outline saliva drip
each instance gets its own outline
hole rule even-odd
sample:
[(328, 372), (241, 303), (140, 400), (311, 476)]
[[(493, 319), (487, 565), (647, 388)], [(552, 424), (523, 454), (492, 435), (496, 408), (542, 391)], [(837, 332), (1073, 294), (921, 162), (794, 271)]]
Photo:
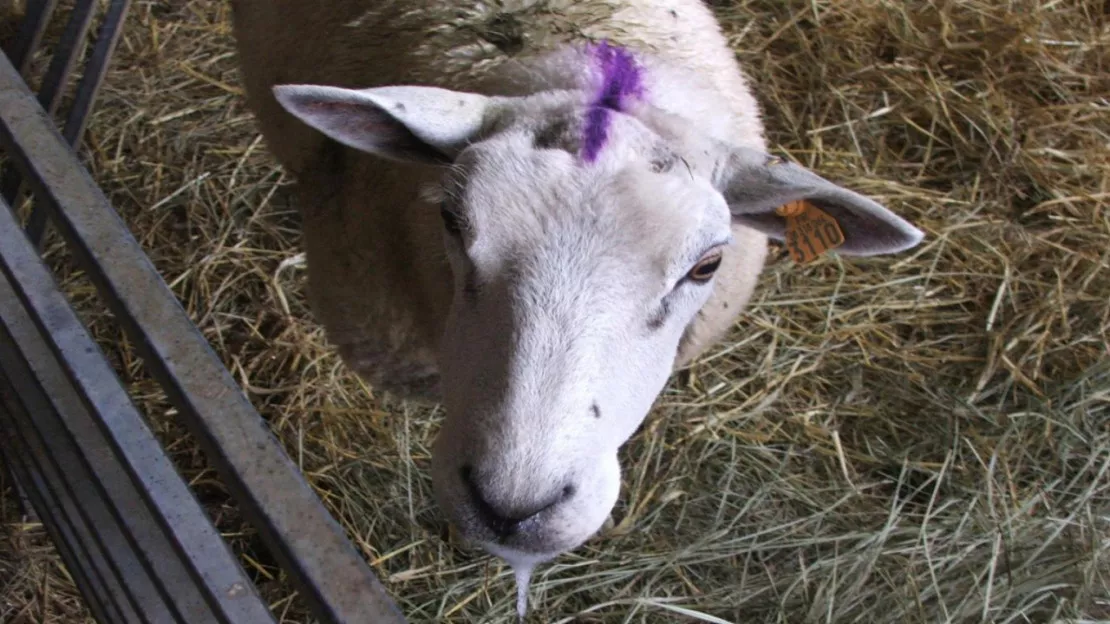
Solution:
[(518, 618), (518, 624), (523, 624), (527, 611), (528, 592), (530, 585), (530, 578), (535, 565), (530, 562), (519, 562), (514, 564), (510, 563), (513, 569), (516, 583), (517, 593), (517, 599), (516, 603)]

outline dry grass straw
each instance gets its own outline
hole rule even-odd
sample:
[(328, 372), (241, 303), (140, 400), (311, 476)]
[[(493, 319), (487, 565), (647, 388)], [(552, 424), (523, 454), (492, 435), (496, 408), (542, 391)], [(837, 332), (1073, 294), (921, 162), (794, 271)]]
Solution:
[[(928, 231), (927, 243), (908, 255), (866, 260), (825, 259), (802, 268), (780, 258), (768, 268), (758, 298), (727, 341), (670, 384), (646, 424), (624, 451), (625, 485), (611, 530), (538, 572), (532, 595), (536, 622), (1036, 622), (1110, 619), (1110, 22), (1102, 0), (1031, 1), (741, 0), (714, 4), (765, 105), (773, 145), (828, 176), (881, 199)], [(428, 457), (440, 414), (385, 401), (344, 371), (305, 307), (295, 214), (283, 199), (285, 180), (261, 143), (240, 97), (225, 2), (136, 2), (94, 120), (85, 149), (96, 175), (194, 318), (414, 622), (507, 621), (514, 607), (511, 574), (495, 560), (445, 544), (443, 520), (429, 499)], [(286, 622), (308, 621), (302, 605), (227, 499), (224, 490), (121, 339), (88, 313), (175, 456)], [(76, 622), (73, 590), (37, 530), (23, 525), (5, 505), (0, 555), (0, 621)], [(78, 272), (63, 278), (80, 299), (90, 295)]]

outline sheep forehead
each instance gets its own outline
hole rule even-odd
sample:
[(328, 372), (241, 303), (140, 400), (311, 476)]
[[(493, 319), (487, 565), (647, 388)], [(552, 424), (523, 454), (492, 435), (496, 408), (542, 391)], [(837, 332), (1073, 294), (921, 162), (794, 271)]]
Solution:
[(651, 263), (665, 273), (668, 264), (687, 261), (682, 252), (727, 230), (727, 212), (718, 193), (709, 188), (708, 177), (715, 165), (713, 144), (688, 120), (654, 107), (648, 97), (644, 69), (627, 50), (602, 44), (586, 49), (590, 79), (576, 89), (546, 92), (512, 100), (483, 138), (464, 151), (457, 162), (452, 186), (469, 220), (503, 253), (536, 253), (552, 245), (582, 254), (585, 243), (603, 241), (606, 255)]
[[(617, 151), (616, 161), (625, 159), (620, 153), (632, 150), (650, 155), (656, 167), (670, 167), (677, 159), (676, 151), (685, 151), (686, 161), (712, 159), (718, 150), (709, 137), (717, 134), (702, 101), (691, 109), (690, 92), (702, 90), (704, 85), (679, 81), (679, 91), (675, 91), (675, 76), (660, 79), (659, 74), (675, 74), (674, 70), (657, 58), (604, 42), (569, 48), (539, 59), (545, 65), (545, 75), (553, 72), (556, 76), (549, 85), (532, 84), (532, 73), (525, 71), (514, 78), (532, 88), (514, 87), (518, 97), (499, 99), (497, 113), (488, 117), (487, 137), (510, 127), (529, 132), (537, 148), (566, 150), (588, 165), (604, 159), (610, 150)], [(706, 133), (698, 130), (707, 123), (711, 124)]]
[(728, 228), (727, 210), (720, 195), (683, 166), (661, 171), (656, 157), (640, 148), (644, 141), (628, 141), (628, 145), (610, 144), (603, 162), (585, 166), (579, 158), (563, 150), (536, 149), (528, 145), (528, 138), (519, 135), (489, 142), (460, 161), (453, 184), (460, 186), (461, 209), (487, 247), (499, 248), (505, 253), (559, 255), (558, 248), (578, 257), (601, 254), (610, 259), (647, 265), (665, 273), (670, 263), (686, 261), (681, 253)]
[[(703, 193), (720, 154), (712, 140), (698, 132), (696, 123), (643, 103), (620, 112), (611, 109), (605, 124), (605, 150), (592, 151), (590, 135), (599, 133), (589, 115), (593, 106), (583, 106), (580, 92), (545, 93), (515, 102), (499, 124), (461, 154), (446, 185), (453, 196), (471, 199), (462, 208), (479, 212), (474, 218), (514, 222), (538, 216), (551, 220), (621, 216), (642, 228), (668, 222), (672, 230), (681, 224), (670, 222), (690, 215), (690, 196)], [(628, 188), (633, 182), (669, 186), (669, 194), (652, 196), (633, 195), (642, 201), (624, 201), (607, 192), (614, 188)]]

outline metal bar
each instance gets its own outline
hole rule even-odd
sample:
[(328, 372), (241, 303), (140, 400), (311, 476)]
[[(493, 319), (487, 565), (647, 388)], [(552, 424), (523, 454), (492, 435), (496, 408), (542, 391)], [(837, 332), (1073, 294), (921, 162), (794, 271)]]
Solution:
[[(94, 13), (95, 0), (79, 0), (71, 14), (40, 87), (38, 97), (40, 103), (49, 114), (53, 115), (61, 102), (69, 76), (78, 57)], [(21, 186), (21, 177), (15, 167), (8, 167), (0, 181), (0, 196), (10, 204), (14, 203)], [(33, 212), (41, 212), (40, 208), (35, 206)]]
[[(10, 348), (0, 349), (0, 355), (5, 356), (0, 373), (0, 392), (11, 397), (6, 403), (5, 412), (10, 416), (5, 428), (18, 448), (22, 449), (22, 467), (40, 498), (53, 502), (57, 511), (51, 518), (56, 526), (62, 527), (70, 537), (68, 544), (73, 552), (89, 563), (85, 570), (104, 606), (114, 612), (116, 621), (141, 624), (144, 620), (139, 617), (135, 600), (126, 584), (122, 582), (118, 561), (112, 561), (113, 547), (119, 550), (120, 542), (109, 535), (106, 540), (96, 521), (104, 521), (103, 514), (97, 514), (91, 519), (74, 496), (73, 488), (60, 475), (60, 468), (53, 463), (50, 453), (40, 444), (32, 444), (26, 429), (33, 413), (37, 419), (44, 416), (41, 395), (27, 385), (28, 379), (9, 368), (12, 352)], [(10, 347), (9, 335), (0, 327), (0, 340), (4, 347)], [(71, 478), (81, 474), (66, 473)]]
[[(36, 50), (50, 22), (57, 0), (29, 0), (26, 13), (21, 21), (17, 35), (6, 52), (12, 63), (21, 75), (26, 73)], [(21, 196), (22, 187), (18, 182), (19, 176), (9, 164), (4, 170), (3, 178), (0, 182), (0, 195), (15, 206), (17, 196)], [(45, 224), (41, 224), (39, 230), (45, 230)], [(14, 175), (16, 182), (7, 179)], [(5, 191), (14, 184), (15, 188)]]
[(88, 114), (98, 94), (112, 56), (122, 31), (122, 25), (131, 3), (130, 0), (112, 0), (97, 36), (97, 40), (86, 64), (82, 78), (78, 85), (73, 104), (70, 109), (62, 134), (71, 146), (76, 146), (80, 141), (87, 123)]
[[(310, 487), (173, 295), (106, 199), (6, 59), (0, 59), (0, 140), (41, 199), (49, 199), (52, 220), (141, 354), (148, 370), (159, 381), (250, 520), (321, 619), (333, 622), (405, 622), (401, 612)], [(80, 353), (65, 353), (72, 361), (71, 377), (82, 376)]]
[[(22, 484), (19, 480), (15, 479), (14, 474), (9, 473), (11, 483), (18, 497), (18, 504), (21, 516), (32, 522), (38, 522), (38, 516)], [(3, 460), (3, 453), (0, 451), (0, 464), (4, 463)], [(3, 405), (0, 405), (1, 410)]]
[[(58, 513), (56, 501), (46, 499), (40, 493), (46, 490), (41, 486), (41, 476), (28, 472), (21, 459), (17, 459), (16, 451), (5, 445), (10, 445), (11, 441), (0, 438), (0, 458), (7, 466), (15, 481), (26, 484), (29, 499), (39, 515), (49, 521), (42, 523), (51, 541), (82, 595), (85, 599), (85, 603), (98, 622), (117, 622), (121, 620), (115, 611), (101, 603), (102, 591), (92, 591), (93, 583), (86, 575), (90, 569), (89, 561), (74, 551), (72, 534), (63, 523), (55, 519)], [(6, 414), (4, 403), (0, 400), (0, 423)]]
[[(130, 5), (130, 0), (112, 0), (105, 15), (97, 36), (97, 40), (86, 64), (84, 73), (78, 85), (74, 99), (61, 134), (74, 149), (80, 142), (86, 126), (89, 113), (101, 86), (111, 58), (122, 32), (122, 26)], [(41, 204), (41, 200), (32, 207), (27, 226), (28, 235), (36, 245), (41, 245), (47, 225), (47, 212)], [(92, 0), (85, 0), (88, 4), (92, 5)]]
[(87, 516), (89, 525), (95, 527), (94, 538), (103, 541), (107, 559), (117, 561), (122, 583), (129, 593), (136, 595), (137, 607), (149, 620), (195, 622), (227, 621), (210, 610), (204, 596), (161, 528), (100, 430), (37, 331), (33, 321), (19, 305), (19, 296), (0, 274), (0, 346), (11, 345), (7, 350), (0, 349), (0, 362), (9, 375), (22, 381), (17, 386), (24, 401), (32, 401), (26, 412), (36, 415), (32, 422), (22, 422), (24, 447), (43, 450), (38, 454), (56, 465), (57, 471), (67, 476), (64, 484)]
[(78, 0), (72, 12), (55, 50), (49, 66), (40, 86), (38, 97), (40, 103), (47, 112), (53, 116), (61, 102), (70, 75), (79, 57), (94, 14), (95, 0)]
[(25, 73), (36, 49), (47, 27), (56, 4), (58, 0), (29, 0), (27, 11), (21, 22), (19, 31), (7, 53), (12, 63), (20, 74)]
[[(176, 555), (185, 562), (212, 609), (231, 622), (273, 622), (272, 616), (257, 595), (248, 578), (162, 450), (112, 370), (52, 280), (51, 275), (18, 224), (11, 210), (4, 206), (0, 208), (0, 270), (14, 290), (12, 301), (22, 303), (48, 349), (57, 359), (88, 411), (100, 415), (96, 423), (106, 440), (105, 449), (114, 454), (128, 478), (138, 486), (144, 502), (152, 508)], [(118, 493), (123, 484), (104, 490), (132, 537), (151, 533), (139, 524), (142, 515)], [(159, 561), (167, 552), (149, 540), (138, 544), (149, 575), (158, 579), (166, 571)], [(186, 614), (197, 608), (194, 600), (175, 592), (174, 606)], [(68, 434), (78, 440), (92, 431), (77, 427), (68, 429)], [(24, 353), (34, 346), (20, 345)]]

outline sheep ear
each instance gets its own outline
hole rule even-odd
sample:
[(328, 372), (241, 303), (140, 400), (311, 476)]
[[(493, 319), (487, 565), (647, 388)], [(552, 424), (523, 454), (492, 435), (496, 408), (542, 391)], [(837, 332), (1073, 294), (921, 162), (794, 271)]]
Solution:
[(833, 183), (805, 168), (757, 150), (745, 148), (730, 148), (726, 163), (716, 174), (715, 185), (725, 198), (735, 221), (761, 231), (778, 240), (784, 240), (785, 219), (776, 213), (776, 208), (795, 201), (808, 201), (837, 220), (845, 240), (835, 251), (840, 254), (863, 256), (901, 252), (916, 246), (924, 237), (923, 232), (875, 201)]
[(392, 86), (359, 90), (319, 85), (281, 85), (273, 88), (275, 99), (292, 115), (331, 138), (350, 147), (397, 161), (440, 163), (450, 161), (481, 131), (491, 98), (480, 95), (432, 87), (412, 86)]

